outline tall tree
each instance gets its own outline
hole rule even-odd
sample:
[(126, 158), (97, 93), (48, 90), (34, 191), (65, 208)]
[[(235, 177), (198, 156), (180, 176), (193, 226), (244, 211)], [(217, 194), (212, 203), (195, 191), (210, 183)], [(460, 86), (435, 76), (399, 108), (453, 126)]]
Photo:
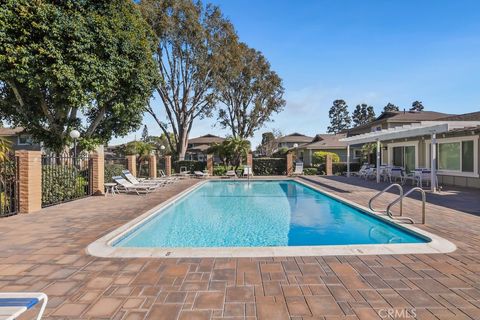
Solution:
[(262, 135), (262, 139), (260, 144), (257, 148), (257, 151), (261, 154), (270, 157), (277, 148), (277, 144), (276, 139), (282, 136), (281, 132), (279, 130), (273, 129), (272, 131), (263, 133)]
[(129, 0), (93, 1), (5, 0), (0, 11), (0, 79), (0, 117), (16, 126), (23, 126), (33, 137), (58, 153), (70, 142), (69, 132), (74, 128), (80, 130), (84, 139), (95, 139), (100, 142), (108, 141), (112, 136), (122, 136), (140, 126), (144, 108), (150, 97), (158, 77), (153, 57), (154, 45), (152, 34), (134, 3)]
[(222, 104), (218, 114), (219, 125), (223, 128), (228, 128), (234, 138), (246, 139), (252, 137), (255, 131), (259, 129), (267, 122), (271, 121), (272, 114), (282, 111), (285, 104), (283, 97), (284, 90), (281, 78), (270, 68), (270, 64), (260, 52), (247, 46), (243, 43), (232, 43), (219, 71), (217, 78), (218, 99)]
[(142, 141), (144, 142), (148, 142), (149, 138), (148, 128), (147, 125), (144, 125), (142, 132)]
[(332, 106), (329, 111), (330, 125), (326, 130), (330, 133), (338, 133), (346, 129), (350, 128), (351, 122), (351, 118), (348, 111), (348, 106), (344, 100), (339, 99), (334, 101)]
[(389, 102), (384, 108), (383, 111), (384, 112), (399, 111), (399, 107), (394, 104), (393, 104)]
[(360, 104), (358, 105), (357, 105), (353, 113), (352, 119), (355, 126), (366, 124), (374, 120), (375, 118), (375, 113), (373, 107), (366, 104)]
[(410, 111), (423, 111), (424, 109), (424, 107), (421, 101), (414, 101), (412, 104), (412, 108), (411, 106)]
[[(169, 1), (165, 0), (141, 0), (140, 5), (142, 13), (156, 34), (157, 40), (157, 48), (155, 56), (159, 66), (158, 71), (163, 80), (156, 88), (166, 114), (166, 122), (160, 116), (160, 112), (150, 104), (146, 111), (151, 114), (167, 137), (170, 146), (180, 160), (184, 159), (187, 147), (188, 139), (193, 123), (197, 119), (212, 116), (212, 112), (215, 106), (214, 78), (219, 61), (227, 44), (237, 39), (232, 24), (223, 17), (218, 7), (210, 5), (205, 6), (200, 2), (194, 3), (190, 0)], [(173, 132), (173, 139), (169, 136), (168, 131)]]

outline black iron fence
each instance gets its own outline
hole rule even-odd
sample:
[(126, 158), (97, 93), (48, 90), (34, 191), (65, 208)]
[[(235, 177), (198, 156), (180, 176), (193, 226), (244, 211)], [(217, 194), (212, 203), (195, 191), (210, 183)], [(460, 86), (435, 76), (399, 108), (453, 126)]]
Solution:
[(109, 183), (114, 182), (112, 178), (114, 176), (121, 176), (122, 174), (122, 170), (128, 169), (127, 160), (124, 156), (123, 158), (111, 158), (105, 159), (104, 172), (104, 181), (105, 183)]
[(0, 217), (4, 217), (13, 215), (17, 213), (18, 209), (18, 173), (17, 168), (18, 158), (13, 155), (8, 155), (4, 160), (0, 160)]
[(57, 204), (81, 198), (92, 194), (91, 185), (90, 186), (91, 167), (88, 155), (82, 155), (75, 157), (68, 155), (44, 155), (42, 158), (42, 205), (43, 207)]
[(156, 165), (157, 171), (157, 177), (160, 177), (164, 175), (166, 171), (165, 161), (165, 157), (163, 157), (157, 156), (156, 161), (157, 159), (157, 167)]

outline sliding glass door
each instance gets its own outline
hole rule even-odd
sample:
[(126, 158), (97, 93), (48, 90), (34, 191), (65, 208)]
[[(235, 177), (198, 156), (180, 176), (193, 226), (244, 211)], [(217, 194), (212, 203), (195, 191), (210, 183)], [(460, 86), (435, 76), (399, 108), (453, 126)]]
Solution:
[(415, 146), (400, 146), (396, 147), (393, 147), (393, 155), (392, 164), (395, 166), (402, 167), (406, 170), (407, 174), (415, 169), (416, 157)]

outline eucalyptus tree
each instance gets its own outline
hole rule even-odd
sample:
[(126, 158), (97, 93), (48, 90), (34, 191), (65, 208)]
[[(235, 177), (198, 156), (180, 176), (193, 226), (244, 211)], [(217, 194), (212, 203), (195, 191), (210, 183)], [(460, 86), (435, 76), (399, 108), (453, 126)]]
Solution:
[(354, 125), (357, 126), (369, 123), (375, 119), (375, 113), (373, 107), (366, 104), (360, 104), (358, 105), (357, 105), (353, 113), (352, 118)]
[(127, 0), (101, 1), (5, 0), (0, 11), (0, 118), (16, 126), (23, 126), (33, 137), (55, 151), (60, 152), (69, 142), (69, 131), (74, 128), (80, 130), (84, 139), (100, 142), (108, 141), (112, 136), (121, 136), (140, 127), (143, 112), (158, 78), (155, 63), (152, 57), (154, 48), (153, 35), (134, 2)]
[(230, 43), (228, 52), (222, 62), (217, 78), (218, 99), (221, 104), (218, 115), (218, 120), (221, 127), (229, 129), (234, 138), (246, 139), (252, 137), (255, 131), (259, 129), (267, 122), (271, 121), (271, 116), (283, 110), (285, 103), (283, 96), (284, 91), (281, 78), (272, 70), (269, 63), (262, 53), (249, 47), (243, 43)]
[[(211, 5), (204, 6), (201, 2), (193, 2), (189, 0), (142, 0), (140, 4), (141, 11), (155, 33), (157, 39), (155, 58), (158, 64), (158, 72), (163, 80), (158, 85), (156, 89), (163, 106), (159, 111), (150, 104), (147, 109), (158, 124), (161, 130), (165, 133), (171, 148), (180, 160), (184, 159), (190, 131), (195, 120), (212, 116), (215, 107), (216, 97), (214, 82), (218, 66), (228, 44), (237, 41), (237, 37), (231, 23), (223, 17), (218, 7)], [(167, 132), (173, 132), (172, 138)], [(161, 116), (165, 113), (166, 119)]]

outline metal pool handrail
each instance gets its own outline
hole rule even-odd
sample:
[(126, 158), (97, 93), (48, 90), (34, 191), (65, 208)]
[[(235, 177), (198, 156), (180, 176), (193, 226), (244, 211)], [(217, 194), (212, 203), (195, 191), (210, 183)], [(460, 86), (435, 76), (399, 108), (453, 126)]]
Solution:
[(399, 184), (391, 184), (386, 188), (378, 193), (369, 200), (369, 205), (368, 203), (370, 210), (371, 210), (375, 212), (382, 213), (387, 213), (387, 210), (378, 210), (373, 208), (372, 206), (372, 202), (381, 195), (390, 189), (394, 187), (396, 187), (399, 189), (400, 207), (400, 216), (402, 216), (403, 210), (403, 206), (402, 202), (403, 196), (403, 187)]
[(391, 213), (390, 211), (391, 207), (400, 201), (401, 202), (403, 198), (407, 196), (415, 191), (420, 191), (422, 195), (422, 224), (425, 224), (426, 220), (426, 212), (425, 208), (426, 204), (426, 196), (425, 192), (422, 188), (418, 187), (414, 187), (405, 194), (403, 196), (399, 197), (392, 202), (387, 206), (387, 212), (386, 212), (389, 217), (393, 219), (397, 219), (401, 220), (401, 219), (410, 221), (410, 223), (415, 224), (414, 220), (408, 217), (394, 217)]

